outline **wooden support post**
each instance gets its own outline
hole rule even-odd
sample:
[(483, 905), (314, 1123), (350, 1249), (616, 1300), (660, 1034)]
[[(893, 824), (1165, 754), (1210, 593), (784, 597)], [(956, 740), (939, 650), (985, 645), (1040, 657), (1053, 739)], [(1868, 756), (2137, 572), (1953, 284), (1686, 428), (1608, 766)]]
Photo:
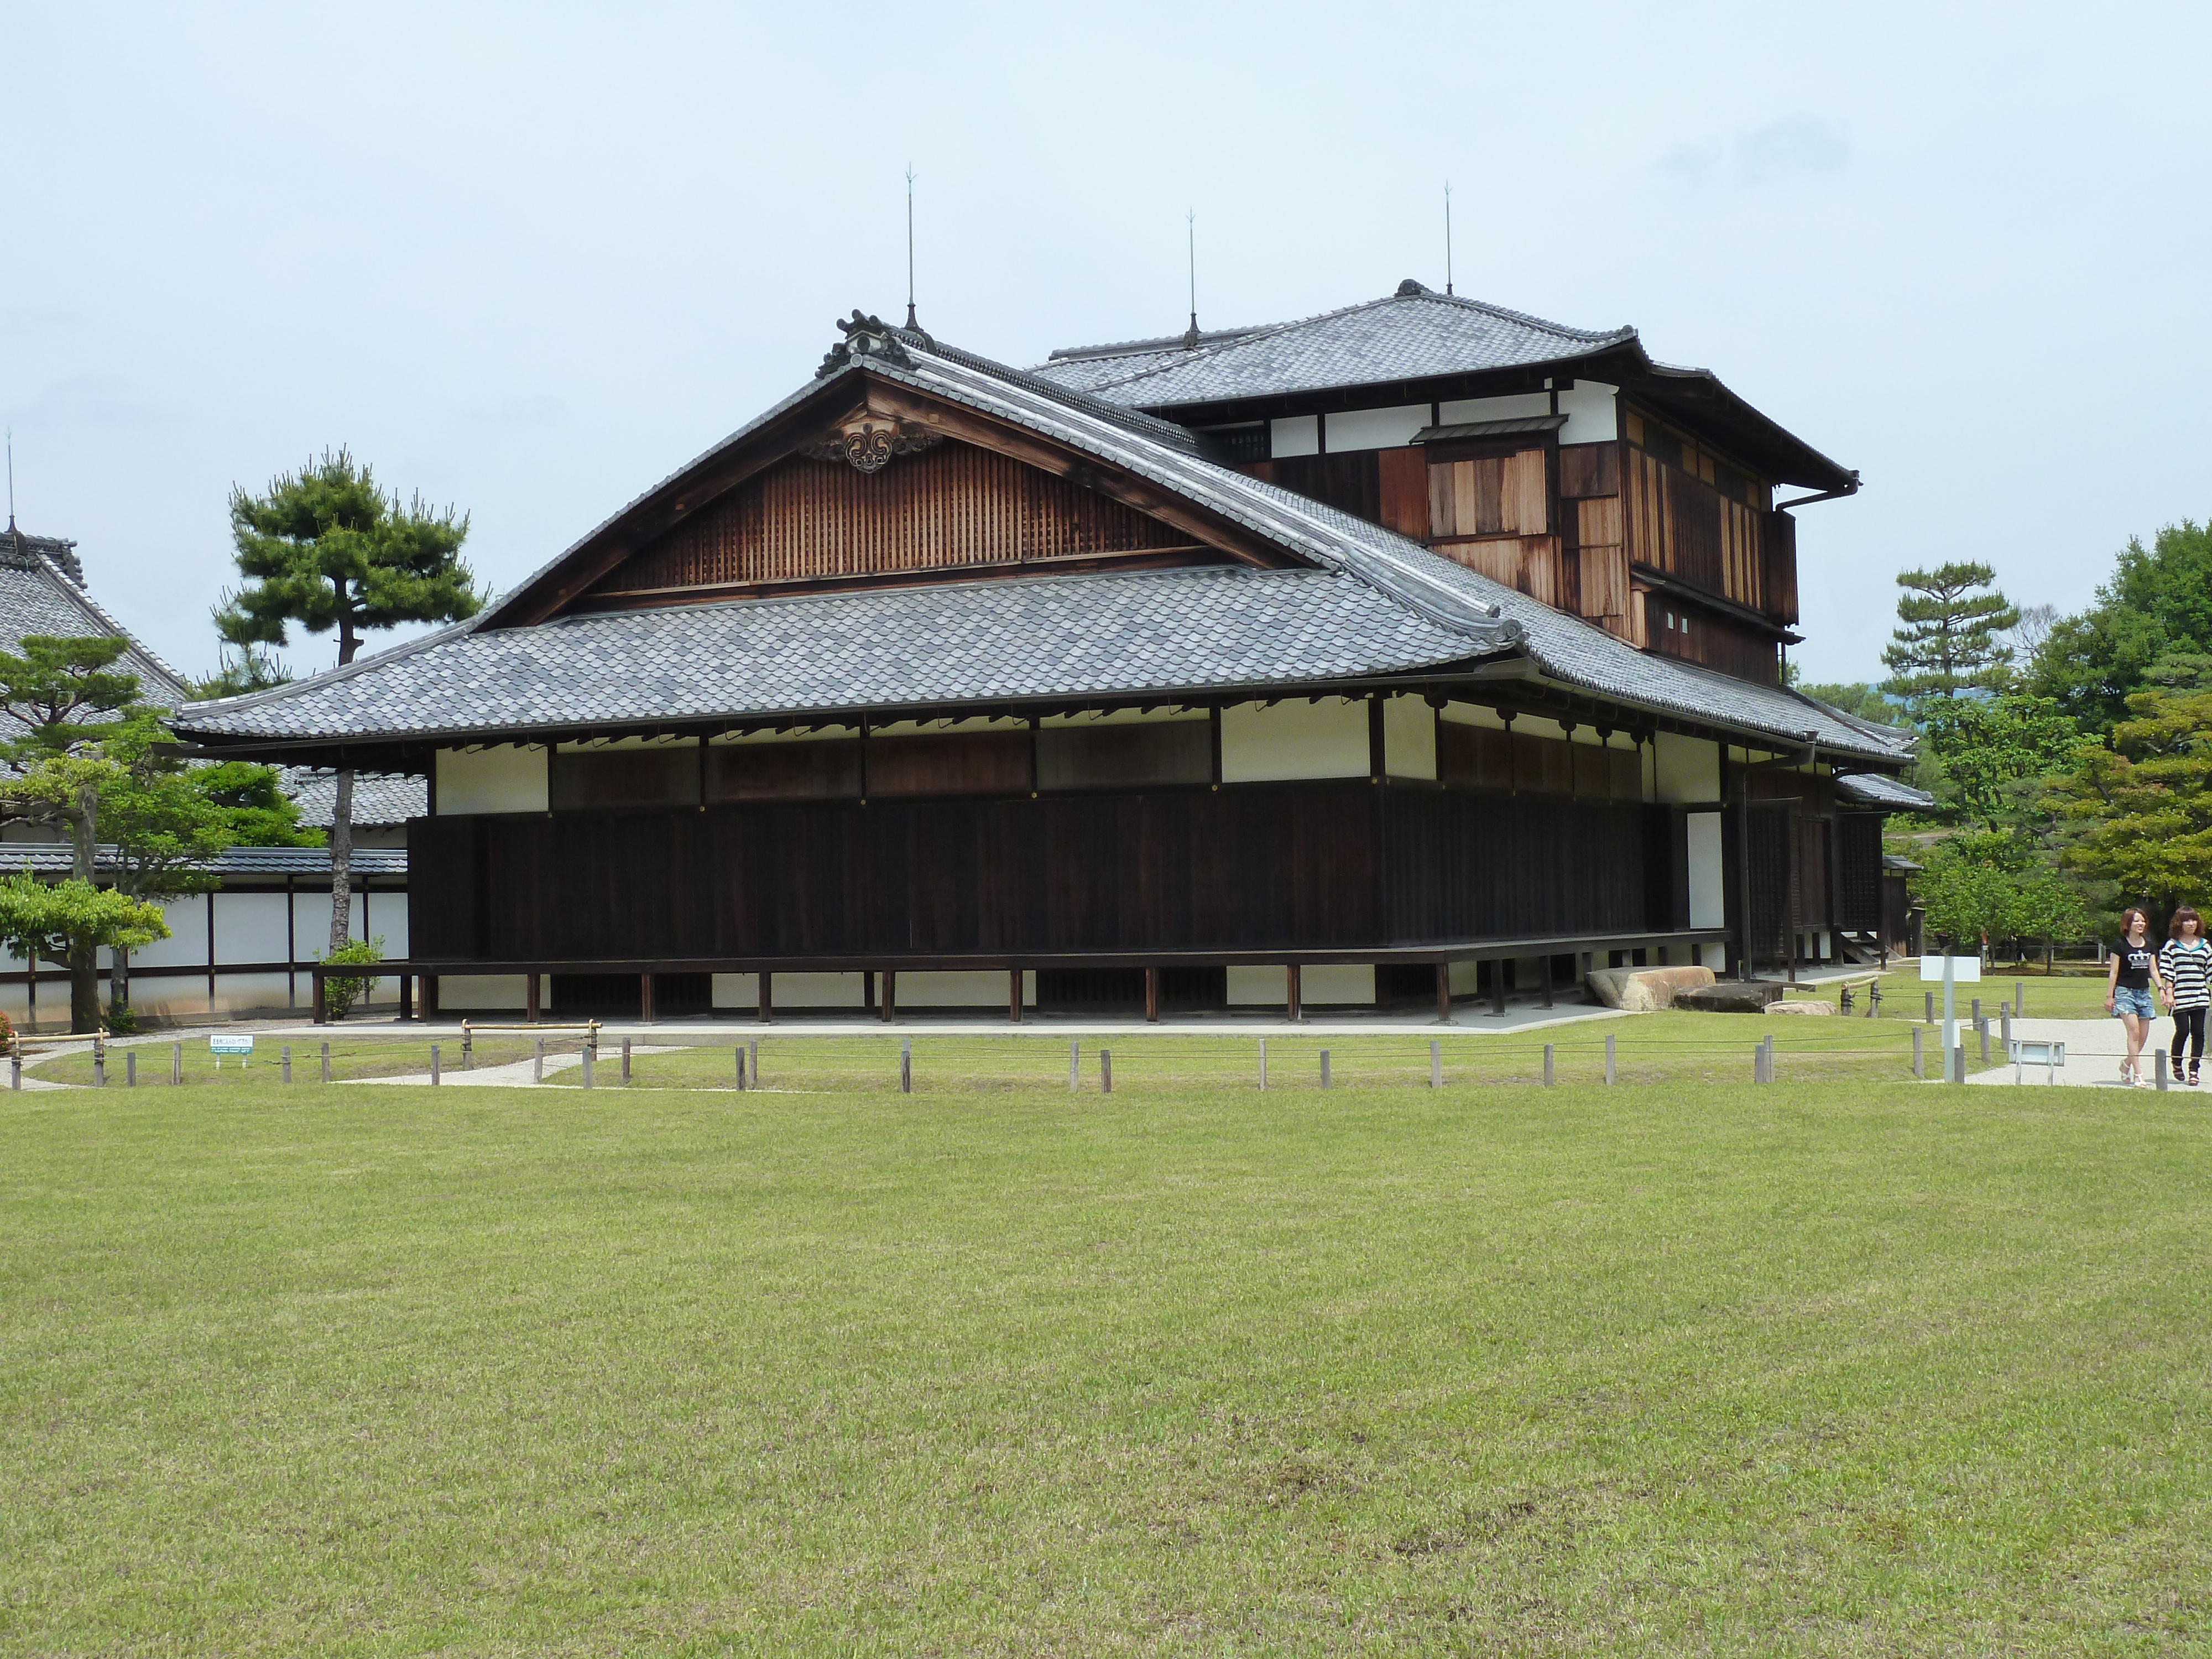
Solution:
[(1541, 983), (1541, 1005), (1547, 1011), (1553, 1007), (1553, 963), (1552, 957), (1547, 954), (1538, 958)]
[(1021, 1024), (1023, 1009), (1023, 974), (1018, 968), (1009, 969), (1009, 1022), (1017, 1024)]
[(541, 975), (536, 972), (530, 972), (526, 976), (526, 1020), (530, 1023), (538, 1023), (541, 1018)]
[(879, 1018), (887, 1023), (896, 1018), (896, 970), (886, 969), (880, 974), (880, 1001)]
[(1286, 1012), (1288, 1020), (1294, 1023), (1303, 1020), (1301, 970), (1300, 964), (1290, 963), (1286, 969)]
[(1145, 1009), (1146, 1023), (1158, 1023), (1159, 1017), (1159, 1000), (1158, 972), (1157, 969), (1147, 967), (1144, 971)]
[(413, 975), (404, 972), (398, 975), (398, 1019), (402, 1022), (410, 1022), (414, 1019)]
[(1506, 1012), (1505, 979), (1510, 966), (1509, 960), (1494, 958), (1490, 963), (1492, 999), (1492, 1016), (1503, 1018)]
[(440, 981), (437, 975), (425, 975), (421, 979), (422, 1013), (426, 1019), (434, 1018), (440, 1013), (439, 993)]
[(641, 1004), (641, 1023), (650, 1024), (655, 1018), (653, 997), (653, 985), (654, 976), (650, 971), (640, 975)]
[(763, 970), (757, 975), (757, 1021), (762, 1024), (771, 1023), (773, 1018), (772, 972)]
[(328, 1023), (327, 1012), (325, 975), (319, 965), (311, 970), (313, 1008), (312, 1024), (324, 1024)]
[(1450, 968), (1449, 963), (1438, 963), (1435, 969), (1435, 987), (1438, 1023), (1449, 1024), (1451, 1018), (1452, 1000), (1450, 987)]

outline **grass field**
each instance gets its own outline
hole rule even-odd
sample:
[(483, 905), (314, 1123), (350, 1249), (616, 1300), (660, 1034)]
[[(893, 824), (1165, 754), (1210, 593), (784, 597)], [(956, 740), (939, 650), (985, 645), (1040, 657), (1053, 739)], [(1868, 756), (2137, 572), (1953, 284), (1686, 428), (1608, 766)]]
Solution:
[(1059, 1088), (965, 1093), (440, 1091), (274, 1084), (7, 1096), (0, 1264), (0, 1650), (13, 1653), (2171, 1653), (2212, 1646), (2211, 1123), (2182, 1097), (1834, 1082), (1516, 1088), (1170, 1089), (1068, 1095)]

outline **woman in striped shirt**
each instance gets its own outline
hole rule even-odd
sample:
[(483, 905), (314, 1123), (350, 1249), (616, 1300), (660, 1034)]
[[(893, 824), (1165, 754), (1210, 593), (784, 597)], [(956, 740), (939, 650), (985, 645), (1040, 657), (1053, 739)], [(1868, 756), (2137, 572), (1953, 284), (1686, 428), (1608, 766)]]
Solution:
[(2171, 919), (2168, 940), (2160, 950), (2159, 964), (2175, 1028), (2171, 1059), (2175, 1074), (2180, 1076), (2185, 1047), (2190, 1051), (2185, 1083), (2197, 1086), (2206, 1037), (2208, 1008), (2212, 1008), (2212, 945), (2205, 939), (2202, 918), (2192, 907), (2178, 908)]

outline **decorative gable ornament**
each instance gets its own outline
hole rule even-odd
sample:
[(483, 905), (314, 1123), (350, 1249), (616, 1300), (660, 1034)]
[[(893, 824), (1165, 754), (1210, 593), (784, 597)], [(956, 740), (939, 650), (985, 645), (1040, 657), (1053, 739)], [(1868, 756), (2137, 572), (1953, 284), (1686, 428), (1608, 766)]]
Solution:
[(862, 474), (872, 474), (881, 470), (895, 456), (917, 453), (940, 442), (942, 435), (915, 422), (866, 412), (848, 420), (823, 438), (805, 447), (802, 453), (811, 458), (827, 460), (842, 459)]
[(846, 337), (827, 353), (816, 374), (819, 379), (856, 362), (875, 360), (905, 369), (915, 367), (892, 326), (855, 308), (850, 319), (840, 319), (836, 325)]

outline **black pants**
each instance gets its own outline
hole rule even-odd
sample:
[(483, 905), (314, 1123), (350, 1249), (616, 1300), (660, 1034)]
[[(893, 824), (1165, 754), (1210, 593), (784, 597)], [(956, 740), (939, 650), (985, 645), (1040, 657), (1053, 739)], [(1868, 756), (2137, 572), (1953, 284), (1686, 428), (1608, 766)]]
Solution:
[(2177, 1072), (2180, 1069), (2183, 1053), (2186, 1048), (2190, 1054), (2190, 1064), (2193, 1068), (2201, 1060), (2205, 1048), (2208, 1009), (2203, 1006), (2176, 1008), (2171, 1012), (2176, 1027), (2170, 1061)]

